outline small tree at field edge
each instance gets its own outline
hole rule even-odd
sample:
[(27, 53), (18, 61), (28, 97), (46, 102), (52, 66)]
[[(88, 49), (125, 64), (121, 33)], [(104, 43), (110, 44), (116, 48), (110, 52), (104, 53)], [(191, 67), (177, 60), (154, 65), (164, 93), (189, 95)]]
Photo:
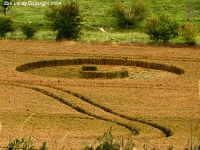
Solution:
[(49, 21), (50, 21), (51, 29), (57, 32), (57, 36), (56, 39), (59, 40), (67, 39), (68, 40), (75, 40), (80, 37), (81, 32), (81, 28), (82, 18), (80, 15), (79, 6), (76, 2), (71, 2), (71, 3), (63, 5), (60, 7), (51, 7), (51, 11), (46, 13), (46, 16)]

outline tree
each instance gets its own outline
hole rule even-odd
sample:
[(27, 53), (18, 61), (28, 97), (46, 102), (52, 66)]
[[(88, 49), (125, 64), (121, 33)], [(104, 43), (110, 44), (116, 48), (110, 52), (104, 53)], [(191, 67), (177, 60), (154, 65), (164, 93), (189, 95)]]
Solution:
[(24, 35), (26, 35), (26, 38), (27, 40), (33, 38), (37, 30), (36, 29), (32, 24), (33, 23), (29, 23), (27, 24), (23, 24), (21, 27), (21, 29)]
[(63, 5), (60, 7), (51, 7), (51, 11), (46, 13), (46, 16), (50, 23), (52, 30), (56, 31), (57, 32), (57, 36), (56, 39), (59, 40), (66, 39), (71, 40), (75, 40), (79, 37), (80, 37), (81, 32), (81, 28), (82, 18), (80, 14), (79, 7), (79, 5), (75, 2), (71, 2), (71, 3)]
[(123, 3), (122, 3), (119, 2), (114, 4), (113, 12), (113, 16), (117, 18), (117, 22), (120, 27), (125, 28), (130, 28), (135, 27), (147, 17), (147, 14), (148, 10), (146, 6), (145, 6), (143, 2), (137, 2), (133, 3), (129, 9), (128, 8), (124, 8)]
[(181, 36), (183, 37), (187, 44), (194, 45), (195, 45), (197, 41), (196, 42), (198, 34), (198, 30), (196, 26), (192, 24), (188, 23), (184, 23), (186, 24), (183, 24), (179, 30)]
[(14, 31), (13, 22), (13, 21), (11, 17), (4, 16), (0, 16), (0, 35), (1, 39), (3, 37), (5, 37), (6, 33)]
[(156, 19), (151, 19), (147, 22), (146, 27), (146, 32), (150, 37), (150, 39), (156, 42), (159, 42), (166, 43), (171, 39), (176, 37), (177, 35), (178, 37), (178, 28), (179, 26), (177, 22), (170, 19), (168, 16), (163, 15)]

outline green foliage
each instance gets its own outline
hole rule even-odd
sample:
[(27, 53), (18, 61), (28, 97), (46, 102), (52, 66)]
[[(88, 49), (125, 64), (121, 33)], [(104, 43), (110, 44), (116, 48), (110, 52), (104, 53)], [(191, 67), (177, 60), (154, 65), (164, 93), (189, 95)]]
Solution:
[[(8, 150), (32, 150), (36, 149), (34, 148), (32, 140), (30, 138), (28, 139), (23, 138), (20, 140), (21, 139), (16, 139), (12, 142), (9, 143), (7, 149)], [(46, 142), (43, 142), (42, 146), (38, 149), (40, 150), (47, 150)]]
[(187, 4), (186, 8), (187, 6), (186, 11), (186, 20), (189, 21), (190, 21), (192, 17), (194, 20), (195, 16), (198, 16), (200, 12), (200, 1), (196, 1), (192, 0), (194, 1), (188, 0), (187, 0)]
[(179, 26), (177, 22), (172, 20), (168, 17), (164, 15), (163, 15), (156, 19), (151, 19), (147, 22), (146, 27), (146, 32), (150, 37), (150, 39), (156, 42), (160, 42), (165, 43), (169, 41), (169, 40), (178, 36), (178, 28)]
[[(94, 42), (92, 41), (100, 42), (104, 41), (121, 42), (131, 42), (132, 39), (135, 42), (144, 43), (148, 43), (149, 39), (147, 35), (142, 32), (140, 27), (133, 30), (129, 30), (126, 32), (120, 32), (116, 26), (116, 19), (111, 12), (113, 7), (113, 3), (117, 2), (116, 0), (114, 1), (109, 0), (107, 1), (98, 0), (94, 1), (81, 0), (79, 1), (75, 1), (79, 4), (81, 11), (81, 17), (86, 18), (83, 22), (84, 26), (82, 26), (81, 31), (84, 33), (79, 40), (81, 41)], [(146, 16), (158, 16), (161, 14), (171, 15), (169, 16), (175, 19), (181, 24), (186, 21), (187, 15), (187, 6), (190, 9), (189, 14), (190, 20), (192, 24), (199, 25), (200, 21), (200, 0), (191, 0), (191, 5), (188, 6), (188, 0), (180, 0), (176, 1), (170, 0), (166, 1), (146, 0), (142, 2), (151, 9), (151, 13)], [(21, 26), (21, 24), (29, 22), (30, 20), (36, 23), (41, 25), (39, 30), (34, 38), (41, 40), (51, 40), (55, 39), (56, 32), (50, 31), (46, 25), (48, 24), (48, 20), (43, 20), (45, 16), (45, 12), (50, 8), (46, 6), (44, 7), (38, 7), (30, 6), (28, 7), (8, 7), (7, 10), (11, 9), (12, 14), (12, 18), (13, 18), (16, 26)], [(134, 2), (131, 0), (122, 0), (118, 1), (123, 3), (122, 7), (126, 12), (130, 10), (131, 3)], [(16, 30), (15, 34), (9, 35), (5, 38), (20, 39), (24, 37), (19, 30)], [(97, 27), (102, 25), (108, 32), (104, 33), (100, 33)], [(175, 42), (182, 42), (181, 38), (178, 38), (172, 41)], [(0, 11), (3, 13), (5, 7), (0, 7)], [(62, 3), (62, 5), (66, 3), (66, 0), (60, 0)], [(1, 4), (3, 5), (3, 0), (0, 0)], [(143, 23), (139, 24), (143, 27)], [(197, 43), (200, 43), (199, 38)]]
[(81, 33), (81, 29), (82, 17), (80, 16), (79, 5), (75, 2), (71, 2), (71, 3), (64, 5), (63, 5), (60, 7), (51, 7), (51, 11), (46, 13), (47, 20), (48, 19), (51, 23), (51, 29), (57, 32), (57, 40), (67, 39), (70, 40), (75, 40), (79, 37)]
[(0, 17), (0, 35), (1, 39), (3, 37), (5, 37), (6, 33), (14, 31), (13, 22), (12, 18), (11, 17), (1, 16)]
[(25, 138), (20, 139), (22, 140), (16, 139), (14, 141), (9, 143), (7, 149), (8, 150), (20, 150), (18, 149), (27, 150), (33, 150), (34, 149), (33, 144), (31, 140), (31, 139), (26, 140)]
[(4, 5), (4, 1), (2, 0), (0, 2), (0, 7), (2, 7), (3, 9)]
[(191, 44), (192, 45), (196, 44), (197, 41), (196, 41), (198, 33), (197, 27), (189, 23), (187, 23), (182, 26), (181, 27), (179, 30), (181, 36), (183, 37), (187, 44)]
[(132, 5), (129, 9), (125, 8), (124, 9), (123, 3), (122, 3), (119, 2), (114, 4), (113, 12), (113, 16), (117, 18), (118, 25), (123, 28), (128, 28), (137, 27), (139, 24), (141, 22), (146, 18), (147, 14), (148, 11), (146, 6), (145, 6), (143, 2), (137, 2), (133, 4)]
[(40, 150), (47, 150), (46, 142), (43, 142), (42, 147), (41, 145)]
[[(112, 129), (111, 127), (109, 131), (104, 133), (103, 136), (102, 136), (98, 138), (96, 144), (93, 144), (96, 146), (87, 146), (83, 149), (86, 150), (133, 150), (135, 146), (135, 145), (133, 142), (132, 138), (126, 139), (127, 142), (125, 144), (123, 139), (122, 142), (117, 141), (112, 134)], [(27, 140), (24, 138), (20, 139), (22, 140), (16, 139), (8, 144), (7, 150), (33, 150), (35, 149), (33, 145), (33, 143), (30, 138)], [(188, 144), (190, 145), (186, 145), (185, 150), (200, 150), (200, 144), (196, 144), (192, 145)], [(41, 150), (47, 150), (46, 142), (43, 142), (42, 146), (38, 149)], [(156, 148), (147, 148), (149, 147), (145, 144), (144, 143), (143, 148), (145, 150), (156, 150)], [(173, 150), (173, 146), (169, 146), (168, 149), (169, 150)]]
[(31, 23), (27, 23), (29, 24), (25, 24), (21, 26), (21, 29), (24, 35), (26, 35), (26, 38), (27, 40), (33, 38), (37, 30), (36, 29)]
[(98, 138), (97, 141), (98, 142), (97, 146), (93, 146), (89, 147), (90, 146), (85, 147), (85, 149), (83, 150), (133, 150), (135, 146), (135, 145), (132, 140), (131, 138), (126, 140), (128, 141), (125, 143), (123, 139), (122, 142), (118, 142), (114, 137), (112, 134), (112, 129), (111, 127), (109, 131), (104, 133), (104, 135)]

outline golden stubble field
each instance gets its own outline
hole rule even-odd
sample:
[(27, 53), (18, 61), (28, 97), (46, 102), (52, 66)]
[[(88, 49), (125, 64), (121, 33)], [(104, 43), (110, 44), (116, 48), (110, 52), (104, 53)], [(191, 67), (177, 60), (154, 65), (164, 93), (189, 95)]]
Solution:
[[(177, 150), (181, 150), (189, 143), (195, 144), (200, 137), (200, 71), (200, 47), (195, 47), (191, 48), (187, 47), (177, 47), (138, 45), (98, 44), (67, 42), (56, 43), (54, 42), (29, 41), (0, 41), (0, 146), (0, 150), (7, 146), (8, 142), (16, 138), (30, 137), (36, 146), (40, 146), (46, 140), (49, 149), (59, 149), (64, 146), (67, 149), (81, 149), (86, 145), (90, 145), (94, 144), (96, 138), (102, 135), (112, 127), (112, 131), (115, 137), (120, 140), (132, 137), (137, 149), (141, 149), (145, 143), (148, 148), (154, 147), (162, 150), (166, 149), (171, 145)], [(40, 75), (16, 71), (16, 67), (26, 63), (45, 60), (76, 58), (122, 58), (174, 65), (185, 70), (184, 74), (180, 75), (147, 69), (138, 69), (137, 72), (144, 72), (145, 77), (139, 74), (136, 78), (110, 79), (92, 79), (70, 78), (61, 78), (49, 76), (40, 76)], [(172, 131), (172, 136), (166, 137), (164, 133), (153, 125), (156, 124)], [(160, 74), (155, 78), (148, 78), (148, 72), (151, 74)], [(129, 127), (133, 128), (140, 133), (134, 136)], [(51, 68), (46, 69), (51, 73)]]

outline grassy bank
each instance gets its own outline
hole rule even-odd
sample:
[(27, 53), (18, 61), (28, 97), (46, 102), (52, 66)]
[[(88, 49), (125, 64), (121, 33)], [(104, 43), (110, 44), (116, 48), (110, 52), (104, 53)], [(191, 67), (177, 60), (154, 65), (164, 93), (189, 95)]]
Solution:
[[(150, 42), (149, 36), (143, 33), (144, 22), (139, 28), (126, 31), (117, 28), (116, 23), (116, 19), (112, 15), (111, 11), (113, 7), (114, 2), (119, 2), (116, 0), (95, 0), (91, 1), (87, 0), (75, 0), (80, 6), (80, 10), (82, 15), (84, 19), (83, 24), (83, 34), (79, 41), (101, 41), (128, 42), (146, 43)], [(9, 7), (8, 14), (13, 17), (16, 26), (16, 30), (11, 34), (7, 35), (7, 38), (12, 39), (23, 39), (25, 38), (20, 30), (20, 26), (24, 23), (30, 22), (37, 25), (38, 31), (34, 39), (45, 40), (55, 40), (55, 33), (49, 30), (47, 21), (45, 18), (45, 13), (49, 8), (49, 6), (20, 6), (13, 6)], [(188, 5), (188, 0), (179, 0), (175, 1), (169, 0), (161, 1), (151, 0), (147, 0), (144, 2), (147, 7), (149, 11), (147, 18), (155, 17), (161, 14), (166, 14), (179, 22), (179, 24), (186, 22)], [(191, 15), (190, 23), (200, 26), (200, 15), (197, 8), (194, 8), (199, 0), (193, 0), (190, 8), (195, 11)], [(131, 0), (125, 1), (126, 0), (121, 0), (127, 9), (131, 3)], [(179, 38), (170, 41), (173, 43), (184, 43), (183, 39)], [(97, 27), (103, 27), (107, 32), (101, 32)], [(67, 2), (64, 0), (60, 0), (61, 4), (65, 4)], [(3, 11), (1, 7), (1, 14), (3, 14)], [(198, 44), (200, 44), (200, 41), (198, 37)], [(34, 0), (36, 1), (41, 2), (38, 0)]]

